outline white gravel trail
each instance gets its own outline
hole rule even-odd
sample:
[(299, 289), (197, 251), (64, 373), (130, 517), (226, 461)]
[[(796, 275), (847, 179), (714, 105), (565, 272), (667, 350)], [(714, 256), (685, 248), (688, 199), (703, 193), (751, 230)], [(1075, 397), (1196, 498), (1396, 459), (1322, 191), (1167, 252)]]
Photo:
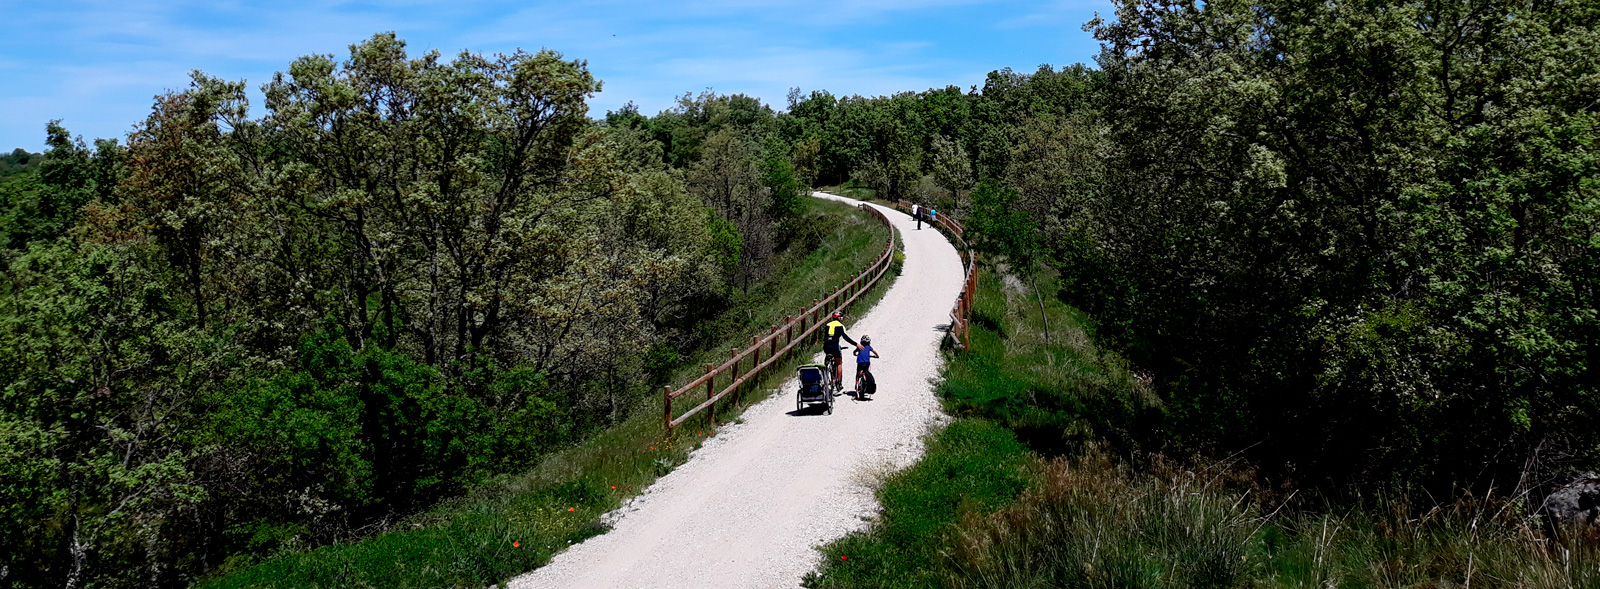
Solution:
[[(742, 424), (724, 426), (684, 463), (605, 519), (614, 528), (556, 555), (548, 565), (511, 581), (511, 588), (679, 588), (684, 587), (793, 588), (820, 563), (817, 547), (866, 526), (879, 509), (870, 485), (878, 474), (912, 465), (922, 452), (921, 438), (930, 423), (943, 418), (931, 384), (942, 360), (938, 347), (951, 307), (962, 288), (963, 268), (955, 248), (934, 228), (917, 230), (913, 219), (892, 209), (879, 207), (901, 233), (906, 255), (903, 272), (874, 309), (864, 317), (847, 317), (848, 332), (854, 339), (869, 334), (882, 357), (872, 363), (879, 387), (873, 400), (857, 402), (847, 395), (838, 398), (833, 415), (796, 414), (793, 377), (775, 395), (745, 411)], [(853, 204), (859, 201), (823, 193), (814, 195)], [(853, 379), (854, 363), (846, 357), (846, 380)]]

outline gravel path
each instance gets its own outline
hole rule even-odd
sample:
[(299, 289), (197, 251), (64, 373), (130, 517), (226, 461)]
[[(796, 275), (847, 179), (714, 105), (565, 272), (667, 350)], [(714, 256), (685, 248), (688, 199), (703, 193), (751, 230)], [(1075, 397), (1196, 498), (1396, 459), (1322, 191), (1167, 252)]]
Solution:
[[(962, 287), (963, 268), (955, 248), (935, 229), (916, 230), (914, 220), (892, 209), (880, 207), (901, 233), (906, 255), (903, 273), (866, 317), (846, 318), (852, 338), (870, 334), (882, 358), (873, 363), (880, 390), (870, 402), (839, 396), (833, 415), (796, 414), (793, 378), (767, 400), (745, 410), (742, 424), (724, 426), (683, 464), (606, 518), (613, 528), (555, 556), (550, 564), (511, 581), (511, 588), (641, 587), (799, 587), (803, 576), (816, 568), (820, 557), (816, 547), (865, 527), (878, 508), (871, 486), (881, 473), (911, 465), (922, 453), (921, 437), (930, 422), (943, 418), (930, 384), (942, 361), (938, 348), (949, 311)], [(855, 204), (859, 201), (817, 192), (817, 196)], [(853, 379), (854, 364), (846, 357), (846, 379)]]

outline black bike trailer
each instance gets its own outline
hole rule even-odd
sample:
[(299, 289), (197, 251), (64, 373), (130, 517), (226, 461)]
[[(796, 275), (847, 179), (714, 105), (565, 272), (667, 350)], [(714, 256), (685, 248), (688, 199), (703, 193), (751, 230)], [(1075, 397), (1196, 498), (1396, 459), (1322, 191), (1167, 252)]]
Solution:
[(797, 411), (802, 410), (808, 405), (821, 403), (826, 405), (825, 413), (831, 414), (834, 402), (832, 393), (828, 389), (824, 366), (817, 364), (806, 364), (798, 367), (799, 387), (797, 394)]

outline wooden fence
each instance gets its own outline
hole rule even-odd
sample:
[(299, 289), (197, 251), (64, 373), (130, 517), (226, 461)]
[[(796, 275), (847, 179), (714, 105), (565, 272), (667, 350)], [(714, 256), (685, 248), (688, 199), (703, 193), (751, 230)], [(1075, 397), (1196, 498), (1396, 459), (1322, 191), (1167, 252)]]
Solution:
[[(970, 345), (970, 316), (977, 283), (977, 270), (973, 250), (964, 238), (965, 229), (961, 223), (947, 215), (939, 215), (935, 220), (936, 224), (954, 239), (962, 257), (965, 270), (964, 286), (951, 311), (951, 321), (948, 333), (958, 347), (965, 351)], [(896, 208), (908, 214), (912, 214), (912, 202), (902, 200), (895, 203)], [(923, 206), (922, 211), (928, 210)]]
[[(820, 330), (833, 310), (847, 308), (866, 292), (887, 272), (893, 259), (895, 235), (893, 226), (883, 214), (872, 206), (863, 204), (859, 207), (876, 217), (890, 229), (890, 236), (877, 259), (822, 300), (814, 300), (811, 307), (800, 310), (798, 315), (786, 317), (780, 325), (772, 327), (767, 335), (752, 337), (750, 346), (742, 350), (736, 348), (730, 349), (730, 359), (719, 365), (705, 364), (706, 374), (680, 387), (665, 387), (663, 391), (665, 428), (670, 431), (696, 414), (709, 409), (714, 420), (716, 403), (762, 376), (766, 370), (785, 359), (798, 348), (802, 351), (820, 341)], [(678, 416), (674, 417), (673, 400), (701, 390), (705, 391), (706, 399)], [(716, 388), (720, 378), (724, 384), (720, 391)]]

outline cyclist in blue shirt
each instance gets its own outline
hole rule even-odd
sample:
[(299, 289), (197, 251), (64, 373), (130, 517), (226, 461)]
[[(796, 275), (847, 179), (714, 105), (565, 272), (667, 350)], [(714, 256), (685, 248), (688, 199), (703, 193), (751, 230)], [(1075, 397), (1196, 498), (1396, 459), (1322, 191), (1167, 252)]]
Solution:
[(864, 335), (860, 339), (860, 343), (855, 352), (857, 365), (856, 372), (856, 379), (859, 384), (863, 373), (869, 372), (871, 359), (880, 357), (876, 351), (871, 345), (871, 340), (870, 336)]

